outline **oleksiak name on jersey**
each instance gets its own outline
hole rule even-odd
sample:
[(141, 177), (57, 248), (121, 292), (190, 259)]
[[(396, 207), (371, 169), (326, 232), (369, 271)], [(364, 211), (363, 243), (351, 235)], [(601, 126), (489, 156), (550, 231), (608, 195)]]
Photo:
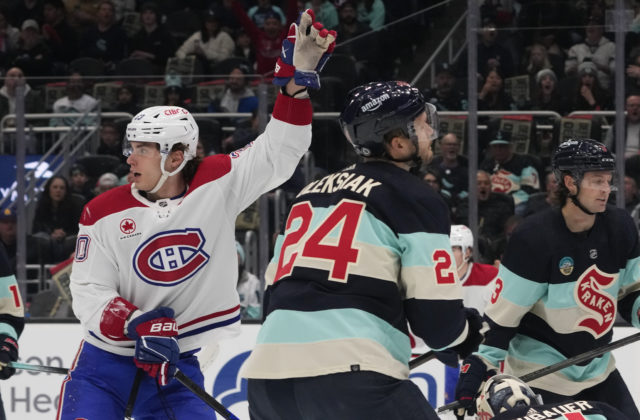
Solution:
[(380, 186), (381, 183), (365, 176), (344, 171), (328, 175), (321, 179), (311, 183), (301, 190), (297, 197), (310, 193), (330, 193), (344, 189), (349, 189), (357, 194), (361, 194), (365, 197), (368, 197), (374, 187)]
[(266, 317), (252, 353), (243, 366), (242, 376), (250, 378), (282, 378), (305, 377), (352, 371), (373, 371), (399, 379), (408, 379), (411, 350), (407, 325), (433, 349), (442, 349), (454, 346), (466, 339), (468, 328), (462, 310), (462, 290), (451, 251), (449, 211), (441, 197), (417, 177), (389, 162), (373, 161), (357, 164), (313, 182), (301, 191), (292, 205), (284, 231), (277, 239), (273, 257), (265, 273), (264, 313)]

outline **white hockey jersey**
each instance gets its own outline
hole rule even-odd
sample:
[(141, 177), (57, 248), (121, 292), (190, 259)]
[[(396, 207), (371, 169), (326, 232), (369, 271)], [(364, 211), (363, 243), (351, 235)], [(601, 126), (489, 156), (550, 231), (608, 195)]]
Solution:
[(103, 193), (86, 205), (81, 219), (71, 280), (74, 312), (82, 324), (86, 341), (104, 350), (122, 355), (133, 355), (135, 342), (126, 338), (114, 340), (102, 335), (100, 325), (105, 306), (118, 295), (144, 311), (148, 311), (164, 305), (174, 309), (179, 331), (178, 342), (182, 353), (196, 349), (225, 336), (235, 335), (239, 330), (240, 308), (237, 290), (237, 262), (234, 227), (237, 215), (262, 194), (276, 187), (289, 178), (311, 142), (311, 102), (279, 95), (270, 121), (264, 133), (245, 147), (228, 155), (211, 156), (203, 160), (185, 195), (178, 198), (149, 201), (130, 185), (122, 186)]

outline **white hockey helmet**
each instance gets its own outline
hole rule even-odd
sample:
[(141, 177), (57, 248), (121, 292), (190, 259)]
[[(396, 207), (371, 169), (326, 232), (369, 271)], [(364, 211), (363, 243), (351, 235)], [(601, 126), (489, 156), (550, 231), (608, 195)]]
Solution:
[(185, 159), (189, 160), (195, 157), (199, 132), (198, 127), (190, 112), (183, 108), (175, 106), (156, 106), (147, 108), (137, 114), (127, 126), (126, 133), (127, 141), (152, 142), (159, 144), (161, 153), (168, 154), (171, 150), (174, 144), (181, 143), (188, 147), (185, 151)]
[(451, 228), (450, 237), (451, 247), (458, 246), (462, 248), (463, 254), (467, 248), (473, 248), (473, 233), (467, 226), (463, 225), (452, 225)]
[[(198, 126), (190, 112), (183, 108), (175, 106), (153, 106), (145, 109), (137, 114), (127, 126), (126, 133), (126, 141), (123, 150), (124, 156), (130, 156), (132, 149), (129, 143), (133, 141), (158, 143), (162, 157), (161, 163), (162, 177), (156, 185), (150, 192), (154, 193), (160, 188), (167, 178), (179, 172), (187, 162), (195, 157), (199, 135)], [(184, 151), (184, 160), (180, 167), (169, 174), (164, 168), (165, 160), (175, 144), (184, 144), (186, 147)]]
[(532, 389), (518, 378), (514, 376), (505, 374), (499, 374), (488, 379), (485, 383), (476, 401), (477, 413), (477, 419), (483, 419), (492, 418), (500, 413), (519, 406), (534, 406), (543, 404), (541, 396), (534, 393)]

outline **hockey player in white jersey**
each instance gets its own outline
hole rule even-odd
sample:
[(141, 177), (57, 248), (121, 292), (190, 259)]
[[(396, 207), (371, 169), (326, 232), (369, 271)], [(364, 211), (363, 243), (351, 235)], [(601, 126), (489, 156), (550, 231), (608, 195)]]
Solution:
[(287, 81), (276, 101), (272, 117), (263, 134), (243, 148), (228, 155), (210, 156), (199, 162), (195, 157), (199, 128), (189, 112), (183, 108), (163, 106), (147, 108), (134, 117), (127, 127), (127, 153), (134, 179), (132, 184), (110, 190), (88, 203), (81, 218), (71, 282), (74, 312), (82, 323), (84, 338), (69, 374), (64, 380), (57, 419), (121, 420), (138, 367), (148, 373), (141, 382), (133, 414), (136, 419), (214, 419), (214, 412), (172, 377), (177, 368), (202, 387), (203, 379), (195, 354), (202, 346), (239, 332), (240, 306), (236, 289), (237, 271), (234, 226), (237, 215), (260, 196), (288, 179), (310, 144), (312, 111), (306, 88), (319, 88), (318, 72), (335, 45), (335, 33), (326, 31), (309, 10), (305, 11), (294, 29), (295, 55), (290, 69), (297, 75)]

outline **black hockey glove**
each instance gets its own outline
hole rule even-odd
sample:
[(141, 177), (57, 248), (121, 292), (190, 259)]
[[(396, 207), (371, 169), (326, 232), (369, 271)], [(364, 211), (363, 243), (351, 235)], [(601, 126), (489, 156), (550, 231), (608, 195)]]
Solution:
[(5, 380), (11, 377), (15, 373), (15, 369), (7, 366), (9, 362), (14, 362), (18, 360), (18, 344), (16, 340), (9, 336), (4, 334), (0, 334), (0, 379)]
[(480, 331), (482, 328), (483, 322), (483, 318), (475, 308), (463, 307), (468, 324), (468, 332), (467, 336), (463, 342), (452, 348), (460, 357), (462, 360), (478, 349), (478, 347), (484, 338)]
[(477, 356), (471, 355), (464, 360), (460, 369), (460, 375), (457, 382), (455, 392), (455, 398), (460, 404), (462, 408), (458, 409), (455, 414), (458, 416), (463, 416), (465, 412), (469, 415), (473, 415), (476, 411), (475, 400), (485, 380), (497, 373), (493, 370), (489, 370), (483, 360)]

